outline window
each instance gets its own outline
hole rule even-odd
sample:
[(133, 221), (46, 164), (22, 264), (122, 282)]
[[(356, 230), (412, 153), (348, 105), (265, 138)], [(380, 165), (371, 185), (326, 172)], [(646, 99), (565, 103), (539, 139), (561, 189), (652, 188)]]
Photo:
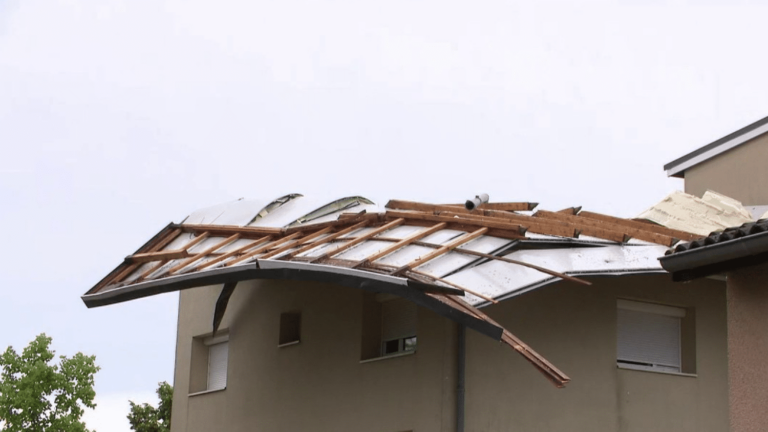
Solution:
[(413, 353), (417, 350), (417, 334), (416, 330), (417, 318), (417, 306), (413, 303), (390, 294), (383, 294), (363, 293), (363, 309), (361, 355), (361, 361), (370, 361), (395, 355)]
[(282, 313), (280, 317), (280, 328), (278, 345), (279, 347), (297, 344), (300, 342), (301, 318), (301, 313), (291, 312), (293, 313)]
[(381, 355), (387, 355), (394, 354), (399, 352), (412, 351), (416, 349), (416, 314), (417, 309), (415, 304), (406, 300), (400, 298), (383, 302), (381, 306), (381, 327), (382, 331), (381, 342)]
[[(617, 305), (617, 362), (619, 366), (634, 369), (668, 372), (692, 372), (691, 367), (684, 367), (683, 342), (684, 327), (689, 327), (690, 323), (686, 321), (686, 309), (662, 305), (624, 300), (619, 299)], [(686, 351), (690, 351), (690, 342)]]
[(218, 334), (215, 338), (202, 336), (193, 338), (191, 357), (189, 393), (193, 394), (225, 389), (227, 385), (228, 355), (228, 334)]
[(221, 342), (211, 342), (208, 346), (208, 360), (207, 383), (207, 390), (217, 390), (226, 388), (227, 380), (228, 348), (228, 341), (223, 341)]

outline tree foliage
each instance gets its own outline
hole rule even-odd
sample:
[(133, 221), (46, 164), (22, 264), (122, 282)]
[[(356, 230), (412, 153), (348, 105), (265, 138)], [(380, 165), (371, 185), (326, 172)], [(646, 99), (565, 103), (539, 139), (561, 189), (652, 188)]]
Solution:
[(170, 431), (171, 423), (171, 415), (173, 391), (173, 387), (166, 382), (160, 382), (156, 392), (160, 401), (157, 408), (147, 403), (139, 404), (129, 401), (130, 405), (130, 412), (127, 417), (131, 425), (131, 429), (138, 432), (166, 432)]
[(94, 374), (101, 368), (95, 365), (95, 356), (87, 356), (79, 352), (72, 357), (60, 356), (58, 363), (54, 362), (56, 352), (50, 349), (52, 339), (41, 333), (19, 354), (10, 346), (0, 357), (0, 430), (10, 432), (88, 432), (85, 424), (80, 420), (84, 412), (83, 407), (95, 408)]

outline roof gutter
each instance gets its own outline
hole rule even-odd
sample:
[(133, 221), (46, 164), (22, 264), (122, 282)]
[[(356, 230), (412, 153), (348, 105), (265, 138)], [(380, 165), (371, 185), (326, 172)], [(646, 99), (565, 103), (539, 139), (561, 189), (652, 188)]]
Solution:
[(661, 264), (664, 269), (671, 273), (674, 281), (686, 281), (719, 273), (750, 265), (768, 261), (768, 231), (756, 234), (677, 253), (672, 254), (659, 258)]

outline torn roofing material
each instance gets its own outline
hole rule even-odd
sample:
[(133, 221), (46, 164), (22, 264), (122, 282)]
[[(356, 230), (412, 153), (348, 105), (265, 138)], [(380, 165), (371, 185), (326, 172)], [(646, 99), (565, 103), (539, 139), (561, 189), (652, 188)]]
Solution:
[(701, 198), (679, 191), (675, 191), (647, 210), (640, 214), (637, 218), (647, 220), (671, 228), (682, 230), (704, 236), (710, 232), (752, 221), (753, 219), (750, 211), (737, 200), (712, 191), (706, 191)]
[(246, 199), (196, 212), (179, 224), (170, 224), (81, 297), (89, 307), (106, 305), (166, 292), (251, 279), (287, 279), (324, 281), (371, 291), (398, 295), (511, 346), (560, 387), (569, 379), (477, 308), (559, 280), (590, 284), (573, 276), (664, 272), (655, 258), (681, 240), (691, 241), (696, 235), (651, 224), (568, 208), (560, 212), (538, 211), (530, 215), (517, 212), (534, 210), (536, 203), (486, 203), (471, 211), (458, 204), (431, 204), (393, 200), (383, 209), (362, 197), (342, 198), (326, 205), (302, 204), (306, 198), (294, 193), (266, 203)]

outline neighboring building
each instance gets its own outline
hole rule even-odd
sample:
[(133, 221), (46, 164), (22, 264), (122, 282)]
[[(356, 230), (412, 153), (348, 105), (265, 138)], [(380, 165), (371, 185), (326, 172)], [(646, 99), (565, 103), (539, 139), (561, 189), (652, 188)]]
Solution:
[(685, 192), (700, 197), (709, 189), (740, 201), (746, 206), (768, 206), (768, 171), (765, 166), (768, 161), (768, 116), (737, 131), (698, 149), (663, 166), (669, 176), (685, 178)]
[(694, 241), (695, 235), (651, 224), (571, 209), (531, 214), (535, 203), (489, 203), (472, 212), (458, 206), (391, 201), (384, 210), (357, 196), (318, 207), (296, 194), (267, 203), (245, 200), (196, 212), (179, 224), (169, 225), (82, 297), (89, 308), (171, 291), (180, 291), (172, 431), (452, 432), (475, 431), (723, 431), (728, 429), (728, 332), (725, 282), (700, 278), (686, 285), (675, 284), (657, 261), (679, 240)]
[[(706, 276), (727, 280), (728, 359), (730, 428), (731, 432), (762, 432), (768, 424), (768, 335), (768, 230), (767, 220), (760, 220), (711, 234), (693, 242), (679, 245), (673, 253), (660, 260), (676, 281), (697, 281)], [(685, 177), (685, 191), (700, 196), (707, 190), (714, 190), (741, 201), (751, 210), (755, 218), (760, 217), (768, 210), (768, 148), (768, 121), (767, 117), (670, 163), (664, 167), (670, 176)]]

